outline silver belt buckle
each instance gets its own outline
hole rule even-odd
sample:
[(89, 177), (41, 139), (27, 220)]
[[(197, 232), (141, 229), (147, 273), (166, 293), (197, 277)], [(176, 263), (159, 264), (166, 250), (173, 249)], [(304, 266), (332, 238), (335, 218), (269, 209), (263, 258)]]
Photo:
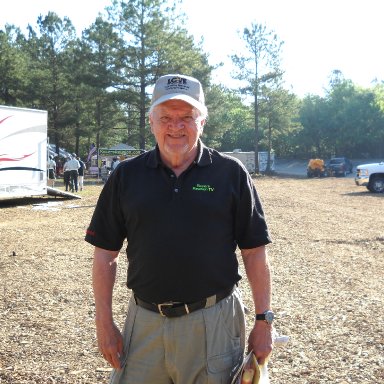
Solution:
[(172, 302), (164, 302), (166, 303), (162, 303), (157, 305), (159, 313), (162, 315), (160, 316), (166, 317), (166, 315), (162, 312), (162, 308), (163, 306), (166, 307), (171, 307), (176, 303)]

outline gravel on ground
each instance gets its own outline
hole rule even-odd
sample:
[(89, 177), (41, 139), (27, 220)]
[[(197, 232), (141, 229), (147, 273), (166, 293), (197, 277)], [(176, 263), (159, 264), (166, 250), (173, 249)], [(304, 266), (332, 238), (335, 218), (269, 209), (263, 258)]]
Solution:
[[(269, 362), (270, 382), (280, 384), (351, 383), (377, 384), (384, 381), (384, 294), (383, 290), (384, 250), (384, 194), (371, 194), (364, 188), (355, 186), (350, 178), (307, 179), (302, 177), (263, 177), (254, 179), (263, 203), (273, 242), (268, 248), (273, 277), (273, 308), (277, 315), (275, 326), (278, 333), (290, 336), (287, 346), (276, 347)], [(97, 350), (94, 323), (94, 307), (90, 274), (92, 265), (92, 247), (82, 240), (102, 186), (96, 183), (87, 183), (80, 200), (64, 200), (57, 198), (32, 198), (9, 202), (0, 202), (0, 384), (64, 383), (77, 384), (107, 383), (110, 369)], [(122, 326), (130, 293), (125, 286), (126, 256), (121, 252), (118, 274), (114, 295), (115, 318), (118, 325)], [(240, 286), (245, 304), (252, 310), (251, 296), (247, 282), (243, 279)], [(254, 317), (248, 315), (247, 326), (249, 331)], [(240, 268), (244, 276), (242, 262), (239, 256)]]

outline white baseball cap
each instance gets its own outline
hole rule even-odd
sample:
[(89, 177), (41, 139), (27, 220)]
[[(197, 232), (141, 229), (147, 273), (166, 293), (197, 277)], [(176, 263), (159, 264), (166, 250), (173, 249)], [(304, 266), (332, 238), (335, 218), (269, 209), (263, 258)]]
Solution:
[(207, 108), (205, 105), (205, 101), (204, 94), (201, 83), (196, 79), (192, 77), (178, 74), (170, 74), (160, 77), (157, 81), (153, 90), (151, 108), (152, 108), (166, 101), (175, 99), (184, 101), (196, 108), (205, 116), (207, 115)]

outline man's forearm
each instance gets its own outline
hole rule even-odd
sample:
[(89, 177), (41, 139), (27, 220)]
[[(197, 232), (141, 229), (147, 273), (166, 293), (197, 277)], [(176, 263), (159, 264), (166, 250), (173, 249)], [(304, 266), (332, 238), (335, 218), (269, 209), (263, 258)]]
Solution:
[[(260, 314), (271, 309), (271, 277), (269, 265), (267, 258), (265, 247), (261, 247), (241, 250), (248, 279), (252, 292), (255, 309), (255, 314)], [(272, 351), (272, 328), (266, 321), (257, 321), (255, 318), (253, 327), (248, 338), (248, 351), (253, 350), (259, 364), (264, 364), (266, 360)]]
[(112, 294), (116, 276), (118, 251), (110, 251), (95, 247), (94, 254), (94, 258), (92, 275), (93, 281), (93, 288), (96, 310), (96, 321), (101, 320), (101, 321), (105, 320), (112, 321)]
[(258, 248), (248, 249), (244, 249), (241, 251), (247, 276), (252, 292), (255, 308), (255, 312), (262, 313), (271, 308), (271, 275), (265, 247), (263, 246)]
[(101, 249), (96, 247), (94, 252), (93, 275), (93, 286), (96, 310), (96, 329), (99, 349), (104, 358), (116, 369), (121, 369), (120, 357), (123, 351), (123, 339), (121, 333), (114, 323), (112, 309), (112, 294), (115, 281), (118, 255), (118, 251), (110, 251)]

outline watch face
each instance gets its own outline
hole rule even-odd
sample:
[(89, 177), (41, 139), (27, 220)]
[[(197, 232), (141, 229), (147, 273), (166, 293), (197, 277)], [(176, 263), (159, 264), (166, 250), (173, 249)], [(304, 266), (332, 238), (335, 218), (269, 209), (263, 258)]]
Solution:
[(266, 311), (265, 314), (265, 321), (270, 324), (272, 324), (272, 323), (274, 319), (274, 313), (271, 311)]

